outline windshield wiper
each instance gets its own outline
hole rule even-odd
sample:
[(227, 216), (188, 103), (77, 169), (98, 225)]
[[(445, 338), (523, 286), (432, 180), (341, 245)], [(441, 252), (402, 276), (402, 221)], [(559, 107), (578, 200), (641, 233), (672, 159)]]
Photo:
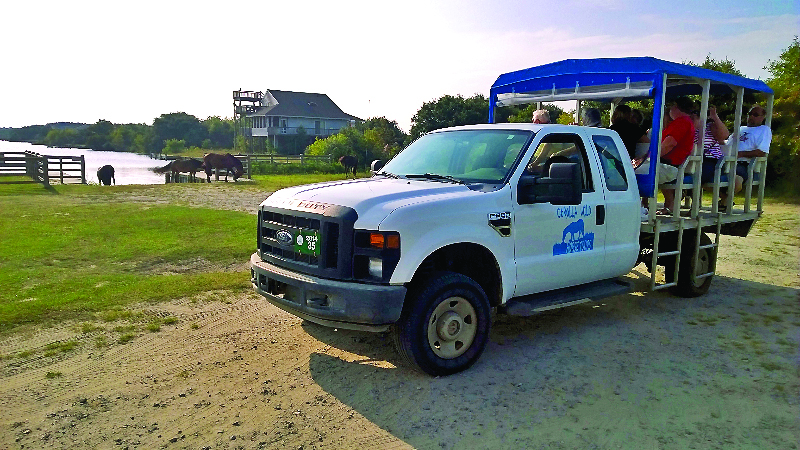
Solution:
[(377, 172), (376, 175), (386, 176), (387, 177), (396, 179), (400, 179), (401, 177), (395, 174), (387, 172)]
[(449, 175), (434, 174), (430, 173), (423, 174), (408, 174), (404, 176), (407, 178), (419, 178), (436, 181), (445, 181), (454, 183), (459, 184), (466, 184), (465, 182)]

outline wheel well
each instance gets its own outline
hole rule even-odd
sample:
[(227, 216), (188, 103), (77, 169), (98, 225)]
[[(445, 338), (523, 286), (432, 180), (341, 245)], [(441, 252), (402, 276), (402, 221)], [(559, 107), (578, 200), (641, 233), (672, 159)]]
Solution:
[(494, 255), (486, 248), (477, 244), (467, 243), (459, 243), (446, 246), (437, 250), (425, 259), (415, 273), (411, 283), (413, 284), (427, 277), (433, 273), (443, 271), (451, 271), (465, 275), (476, 281), (483, 289), (487, 296), (491, 307), (500, 305), (502, 294), (502, 287), (500, 270)]

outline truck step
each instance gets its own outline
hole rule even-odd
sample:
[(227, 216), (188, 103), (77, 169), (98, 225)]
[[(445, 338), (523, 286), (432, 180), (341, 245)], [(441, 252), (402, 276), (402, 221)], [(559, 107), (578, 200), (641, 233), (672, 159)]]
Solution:
[(511, 299), (504, 305), (499, 308), (499, 312), (514, 316), (531, 316), (544, 311), (571, 306), (612, 296), (625, 294), (632, 291), (632, 285), (623, 279), (614, 279), (602, 280), (581, 285), (544, 292)]

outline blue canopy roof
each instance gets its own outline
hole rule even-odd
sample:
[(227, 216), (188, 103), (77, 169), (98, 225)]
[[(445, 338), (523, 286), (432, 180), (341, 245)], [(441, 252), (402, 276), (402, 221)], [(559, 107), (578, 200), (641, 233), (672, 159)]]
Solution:
[[(683, 64), (674, 63), (650, 57), (570, 59), (499, 75), (490, 91), (489, 123), (494, 123), (495, 107), (509, 105), (566, 100), (595, 100), (604, 101), (654, 98), (654, 110), (659, 112), (652, 117), (651, 130), (653, 135), (659, 136), (664, 109), (662, 98), (676, 97), (681, 95), (702, 94), (705, 79), (710, 81), (709, 94), (722, 94), (735, 92), (733, 88), (742, 88), (749, 93), (760, 92), (772, 96), (773, 92), (764, 82)], [(655, 197), (656, 164), (652, 164), (648, 174), (636, 174), (641, 196)], [(650, 144), (650, 156), (658, 155), (659, 140), (653, 140)]]
[[(625, 58), (570, 59), (503, 74), (499, 76), (491, 88), (491, 95), (543, 91), (565, 89), (574, 89), (578, 85), (582, 88), (605, 85), (623, 85), (627, 83), (658, 82), (665, 73), (668, 78), (667, 95), (674, 96), (701, 93), (701, 86), (690, 81), (694, 79), (707, 79), (711, 81), (711, 94), (732, 93), (731, 86), (742, 86), (747, 91), (752, 91), (772, 94), (772, 90), (764, 82), (688, 65), (675, 63), (650, 57), (632, 57)], [(650, 95), (626, 95), (624, 97), (647, 97)]]

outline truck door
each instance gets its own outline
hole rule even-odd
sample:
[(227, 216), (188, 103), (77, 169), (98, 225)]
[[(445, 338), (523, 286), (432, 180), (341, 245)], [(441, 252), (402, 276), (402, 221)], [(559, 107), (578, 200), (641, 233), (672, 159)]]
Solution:
[(559, 206), (548, 203), (541, 203), (520, 205), (516, 198), (516, 186), (513, 190), (514, 224), (513, 229), (517, 275), (516, 296), (529, 294), (601, 279), (606, 231), (605, 218), (605, 202), (601, 185), (596, 182), (600, 176), (594, 159), (587, 156), (587, 147), (579, 133), (548, 133), (532, 144), (535, 148), (524, 169), (527, 174), (548, 176), (550, 163), (559, 162), (572, 162), (580, 164), (583, 179), (582, 200), (580, 205)]
[(614, 277), (628, 272), (635, 263), (639, 250), (638, 238), (640, 229), (640, 201), (634, 174), (630, 165), (623, 162), (622, 158), (628, 155), (621, 141), (617, 142), (613, 137), (599, 130), (591, 133), (591, 141), (594, 146), (603, 178), (606, 212), (605, 260), (602, 266), (604, 278)]

